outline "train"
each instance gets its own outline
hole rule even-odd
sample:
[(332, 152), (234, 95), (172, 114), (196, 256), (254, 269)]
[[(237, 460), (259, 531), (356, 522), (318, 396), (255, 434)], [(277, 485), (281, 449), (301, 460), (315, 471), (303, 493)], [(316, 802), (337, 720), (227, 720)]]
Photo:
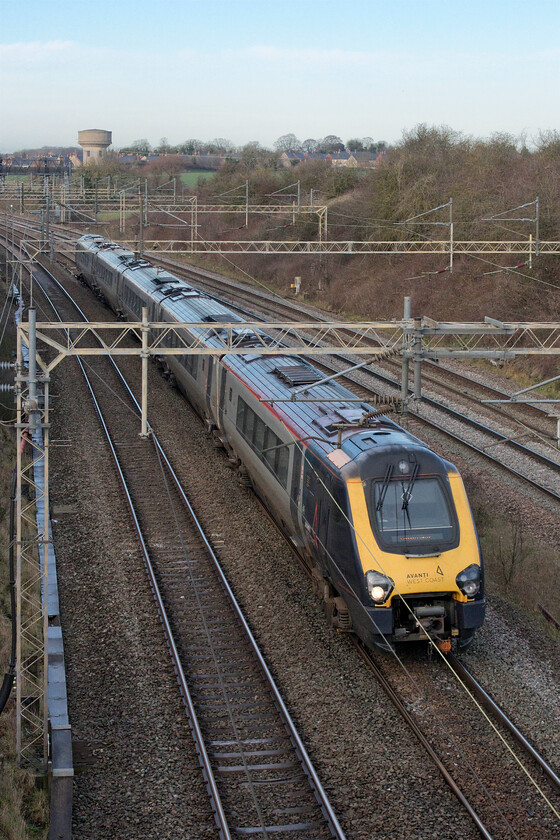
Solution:
[[(330, 381), (304, 357), (284, 354), (280, 345), (274, 355), (261, 355), (250, 350), (276, 339), (245, 325), (245, 319), (215, 298), (98, 234), (87, 234), (76, 242), (77, 277), (91, 287), (120, 318), (139, 321), (146, 306), (149, 321), (190, 324), (179, 333), (187, 346), (200, 339), (204, 325), (230, 323), (246, 354), (163, 355), (159, 361), (204, 421), (244, 484), (251, 486), (310, 569), (313, 588), (321, 600), (330, 625), (340, 630), (356, 633), (366, 646), (394, 653), (405, 642), (432, 641), (442, 651), (467, 649), (484, 620), (485, 608), (483, 563), (478, 537), (463, 482), (457, 468), (372, 405), (361, 401), (336, 380)], [(172, 330), (162, 342), (167, 346), (179, 345)], [(204, 346), (219, 346), (218, 338), (208, 337)], [(305, 399), (296, 399), (303, 387)]]

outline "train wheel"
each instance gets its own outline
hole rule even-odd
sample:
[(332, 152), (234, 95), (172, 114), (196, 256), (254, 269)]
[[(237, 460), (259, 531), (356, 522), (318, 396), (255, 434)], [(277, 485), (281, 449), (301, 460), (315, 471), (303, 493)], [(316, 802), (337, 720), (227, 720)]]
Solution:
[(352, 622), (348, 607), (343, 597), (337, 596), (332, 601), (333, 605), (332, 620), (332, 625), (339, 630), (349, 632), (352, 628)]
[(241, 464), (237, 470), (237, 478), (238, 482), (242, 487), (246, 487), (248, 488), (252, 487), (252, 482), (250, 477), (245, 466)]

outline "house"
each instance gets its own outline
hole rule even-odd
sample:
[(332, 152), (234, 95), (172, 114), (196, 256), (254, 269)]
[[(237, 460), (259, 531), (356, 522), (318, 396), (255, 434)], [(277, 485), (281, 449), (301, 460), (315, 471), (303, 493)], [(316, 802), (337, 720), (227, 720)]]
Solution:
[(350, 159), (350, 152), (343, 150), (343, 151), (328, 153), (327, 158), (331, 163), (334, 167), (348, 166)]
[(307, 160), (309, 156), (302, 152), (289, 150), (281, 153), (280, 158), (280, 162), (284, 167), (289, 168)]
[(386, 155), (386, 152), (377, 153), (379, 152), (361, 151), (357, 152), (353, 150), (350, 154), (346, 165), (350, 167), (368, 168), (372, 168), (378, 165)]
[(367, 151), (353, 152), (346, 150), (330, 153), (322, 153), (316, 152), (310, 153), (290, 150), (281, 153), (280, 158), (280, 163), (287, 168), (297, 165), (302, 162), (316, 160), (327, 160), (332, 166), (339, 167), (362, 168), (372, 168), (378, 165), (386, 155), (386, 152), (371, 152)]

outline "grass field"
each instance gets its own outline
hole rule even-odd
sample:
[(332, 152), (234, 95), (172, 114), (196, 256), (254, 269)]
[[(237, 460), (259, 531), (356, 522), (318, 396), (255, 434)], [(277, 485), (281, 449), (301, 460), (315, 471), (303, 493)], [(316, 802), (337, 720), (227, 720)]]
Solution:
[(182, 183), (187, 186), (191, 187), (197, 185), (199, 179), (209, 179), (215, 176), (216, 172), (214, 171), (195, 170), (195, 171), (181, 173), (180, 178)]

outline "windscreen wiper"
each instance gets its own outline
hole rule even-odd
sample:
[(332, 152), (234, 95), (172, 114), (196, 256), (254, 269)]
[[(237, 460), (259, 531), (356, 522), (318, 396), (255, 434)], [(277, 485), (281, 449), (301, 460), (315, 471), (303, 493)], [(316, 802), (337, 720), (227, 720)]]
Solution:
[(378, 501), (376, 507), (376, 511), (381, 511), (383, 507), (384, 502), (393, 473), (395, 467), (390, 463), (387, 468), (381, 489)]
[(408, 520), (409, 527), (412, 527), (409, 514), (408, 507), (409, 502), (412, 497), (412, 492), (419, 470), (419, 465), (420, 464), (416, 463), (413, 470), (411, 477), (408, 484), (406, 488), (403, 487), (402, 500), (402, 508), (405, 512)]

